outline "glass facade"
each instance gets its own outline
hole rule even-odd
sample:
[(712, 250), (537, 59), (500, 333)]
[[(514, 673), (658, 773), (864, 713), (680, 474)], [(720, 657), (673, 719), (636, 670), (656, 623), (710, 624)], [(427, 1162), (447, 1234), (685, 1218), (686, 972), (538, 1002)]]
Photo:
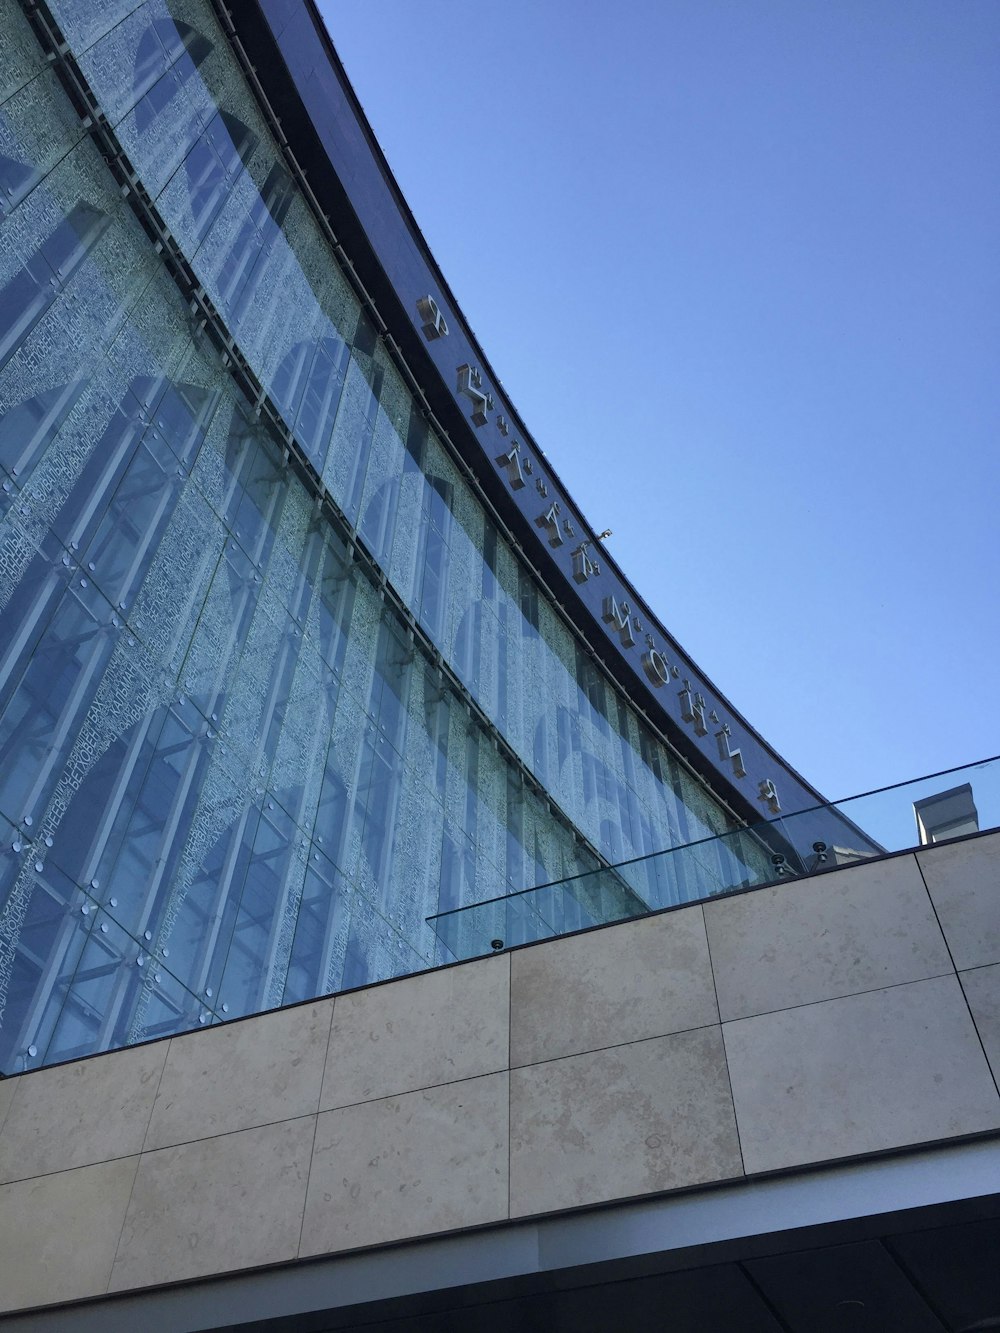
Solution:
[[(0, 0), (0, 1072), (11, 1073), (451, 961), (428, 916), (732, 829), (736, 822), (632, 708), (546, 597), (447, 445), (436, 437), (290, 170), (207, 0), (49, 0), (68, 54), (51, 61), (16, 0)], [(730, 883), (753, 848), (708, 842), (698, 883), (605, 879), (615, 902), (664, 906)], [(170, 256), (188, 267), (266, 396), (252, 399), (181, 289)], [(60, 59), (82, 78), (100, 112), (101, 140), (60, 79)], [(134, 206), (137, 191), (155, 208), (169, 243), (153, 237)], [(289, 438), (309, 465), (290, 465)]]

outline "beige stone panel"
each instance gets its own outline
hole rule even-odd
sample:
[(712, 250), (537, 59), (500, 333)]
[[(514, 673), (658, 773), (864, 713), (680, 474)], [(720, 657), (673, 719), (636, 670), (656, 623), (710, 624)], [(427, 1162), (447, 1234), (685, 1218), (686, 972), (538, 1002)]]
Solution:
[(312, 1116), (148, 1152), (142, 1155), (108, 1290), (121, 1290), (177, 1281), (289, 1260), (296, 1256), (316, 1117)]
[(524, 1065), (683, 1030), (714, 1025), (719, 1021), (701, 905), (549, 942), (511, 954), (511, 1065)]
[(300, 1255), (316, 1255), (500, 1221), (507, 1215), (508, 1109), (508, 1075), (498, 1073), (319, 1114)]
[(723, 1027), (745, 1166), (748, 1174), (813, 1163), (1000, 1128), (1000, 1101), (958, 982), (952, 975), (734, 1021)]
[(917, 857), (955, 962), (956, 969), (963, 970), (1000, 962), (1000, 833), (991, 833), (962, 842), (919, 851)]
[(233, 1024), (195, 1032), (172, 1039), (144, 1144), (147, 1151), (161, 1146), (214, 1136), (317, 1112), (333, 1003), (332, 999), (259, 1015)]
[(705, 916), (720, 1010), (724, 1021), (953, 972), (948, 950), (913, 856), (877, 861), (761, 889), (705, 904)]
[(321, 1103), (324, 1110), (495, 1072), (506, 1068), (508, 1056), (509, 1004), (509, 956), (505, 956), (422, 974), (336, 998)]
[(0, 1309), (7, 1311), (101, 1295), (106, 1289), (138, 1161), (138, 1157), (119, 1159), (0, 1186)]
[(743, 1173), (720, 1029), (709, 1027), (511, 1070), (511, 1216), (523, 1216), (733, 1178)]
[(167, 1042), (159, 1042), (32, 1072), (18, 1079), (14, 1097), (0, 1136), (0, 1181), (21, 1179), (136, 1154), (141, 1150), (167, 1049)]
[(961, 973), (960, 980), (977, 1029), (995, 1078), (1000, 1082), (1000, 964)]
[(4, 1079), (0, 1079), (0, 1132), (1, 1134), (15, 1091), (20, 1079), (13, 1077)]

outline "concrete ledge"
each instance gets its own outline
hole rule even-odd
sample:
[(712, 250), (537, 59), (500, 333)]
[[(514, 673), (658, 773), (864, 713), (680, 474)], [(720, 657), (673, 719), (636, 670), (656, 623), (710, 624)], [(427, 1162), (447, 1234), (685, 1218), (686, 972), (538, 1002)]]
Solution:
[(845, 1226), (870, 1235), (918, 1209), (927, 1211), (924, 1226), (940, 1225), (953, 1205), (965, 1208), (978, 1201), (995, 1216), (995, 1185), (1000, 1176), (1000, 1138), (938, 1147), (864, 1161), (622, 1203), (526, 1222), (515, 1222), (397, 1245), (227, 1276), (7, 1317), (4, 1333), (124, 1333), (153, 1328), (158, 1333), (190, 1333), (191, 1329), (250, 1324), (263, 1319), (308, 1320), (322, 1327), (321, 1311), (343, 1314), (345, 1307), (435, 1292), (455, 1292), (460, 1302), (469, 1286), (538, 1277), (561, 1284), (594, 1266), (605, 1281), (617, 1265), (668, 1270), (698, 1262), (716, 1264), (720, 1257), (742, 1254), (744, 1238), (768, 1237), (763, 1253), (818, 1243), (816, 1228), (834, 1228), (842, 1241)]

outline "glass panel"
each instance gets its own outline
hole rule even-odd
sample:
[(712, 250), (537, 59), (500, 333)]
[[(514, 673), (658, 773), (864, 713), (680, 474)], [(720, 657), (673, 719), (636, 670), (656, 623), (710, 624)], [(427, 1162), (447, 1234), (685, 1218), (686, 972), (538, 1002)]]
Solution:
[[(555, 937), (568, 931), (642, 916), (648, 904), (667, 907), (828, 870), (863, 860), (1000, 826), (1000, 762), (998, 758), (795, 813), (702, 841), (481, 903), (443, 912), (427, 919), (452, 958), (471, 958), (520, 943)], [(939, 834), (924, 827), (923, 811), (943, 796), (953, 798), (958, 784), (968, 784), (967, 813)]]
[(295, 474), (284, 448), (190, 319), (190, 309), (61, 89), (12, 0), (2, 0), (0, 85), (6, 92), (0, 122), (0, 776), (0, 1068), (97, 1049), (431, 966), (457, 954), (626, 916), (773, 878), (779, 852), (787, 872), (803, 873), (821, 840), (828, 859), (890, 845), (877, 824), (821, 816), (744, 831), (602, 674), (493, 522), (447, 442), (439, 440), (301, 194), (207, 2), (93, 5), (51, 0), (53, 12), (145, 189), (328, 494)]

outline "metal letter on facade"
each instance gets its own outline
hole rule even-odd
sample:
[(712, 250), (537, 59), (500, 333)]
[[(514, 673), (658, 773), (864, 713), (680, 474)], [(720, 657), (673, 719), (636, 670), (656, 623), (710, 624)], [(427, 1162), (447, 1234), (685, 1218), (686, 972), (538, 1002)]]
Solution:
[(730, 742), (731, 733), (729, 724), (725, 723), (716, 735), (718, 741), (720, 758), (724, 761), (732, 761), (734, 774), (738, 778), (746, 777), (746, 769), (743, 763), (741, 752), (738, 748), (733, 749)]
[(470, 399), (472, 406), (471, 418), (476, 427), (486, 424), (487, 418), (486, 413), (495, 407), (492, 395), (482, 391), (482, 376), (479, 370), (467, 364), (463, 364), (457, 368), (458, 379), (456, 392), (465, 395)]
[(559, 502), (554, 502), (545, 512), (536, 518), (536, 525), (546, 531), (549, 544), (553, 547), (563, 544), (563, 538), (560, 532), (558, 518), (560, 507)]
[(590, 541), (584, 541), (571, 553), (574, 581), (580, 584), (586, 583), (590, 577), (598, 575), (600, 571), (599, 565), (588, 556), (588, 550), (591, 545)]
[(427, 340), (431, 341), (448, 336), (449, 330), (446, 322), (436, 302), (432, 296), (428, 295), (418, 299), (417, 303), (417, 310), (422, 323), (423, 331)]
[(526, 484), (521, 467), (520, 452), (520, 443), (516, 441), (508, 452), (496, 456), (496, 463), (507, 468), (509, 485), (514, 491), (523, 488)]
[(629, 648), (634, 646), (635, 641), (630, 620), (631, 614), (631, 608), (627, 602), (618, 603), (613, 595), (609, 595), (604, 598), (603, 605), (603, 618), (606, 623), (614, 625), (618, 630), (623, 648)]
[(759, 784), (759, 794), (758, 799), (764, 802), (767, 806), (771, 813), (776, 814), (780, 813), (781, 807), (776, 788), (774, 782), (770, 779), (762, 779)]
[(681, 702), (681, 714), (684, 721), (694, 724), (695, 733), (700, 736), (708, 735), (708, 729), (705, 719), (706, 702), (703, 696), (699, 693), (693, 695), (689, 680), (685, 679), (679, 695)]
[(670, 670), (668, 664), (660, 651), (655, 649), (651, 649), (642, 655), (642, 664), (648, 679), (656, 687), (661, 687), (669, 682), (670, 676)]

